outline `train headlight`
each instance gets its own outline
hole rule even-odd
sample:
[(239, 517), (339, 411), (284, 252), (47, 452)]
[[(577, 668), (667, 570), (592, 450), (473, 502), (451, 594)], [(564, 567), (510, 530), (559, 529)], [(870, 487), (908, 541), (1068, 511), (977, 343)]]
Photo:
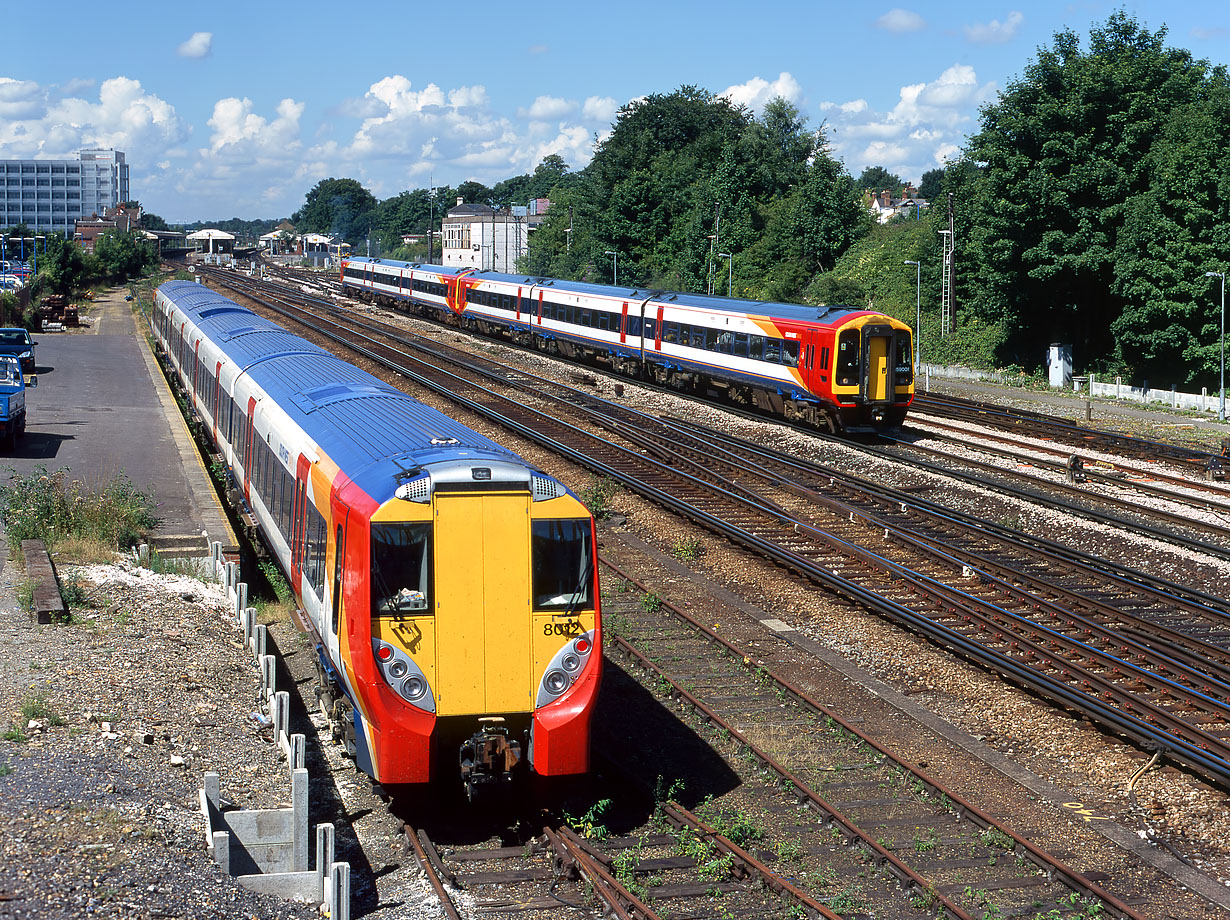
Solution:
[(400, 648), (378, 639), (372, 639), (372, 646), (377, 665), (383, 679), (399, 696), (416, 707), (425, 711), (434, 713), (437, 709), (432, 691), (424, 673), (409, 655)]
[(569, 641), (562, 646), (547, 666), (540, 681), (535, 704), (536, 708), (552, 703), (566, 693), (579, 677), (594, 650), (594, 631), (592, 630)]
[(422, 698), (427, 692), (427, 685), (425, 680), (418, 676), (414, 676), (406, 679), (402, 684), (400, 689), (401, 695), (411, 702), (416, 702)]

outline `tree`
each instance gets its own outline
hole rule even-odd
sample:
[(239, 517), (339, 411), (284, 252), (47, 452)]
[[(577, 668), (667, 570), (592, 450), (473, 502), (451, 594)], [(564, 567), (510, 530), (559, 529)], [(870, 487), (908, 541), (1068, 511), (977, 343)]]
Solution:
[(141, 220), (141, 226), (145, 229), (151, 231), (169, 231), (170, 227), (163, 218), (151, 212), (142, 213)]
[(150, 268), (157, 264), (156, 250), (136, 231), (121, 232), (117, 230), (106, 230), (95, 240), (94, 253), (100, 272), (110, 280), (120, 282), (141, 276)]
[(861, 190), (865, 190), (876, 194), (886, 190), (894, 197), (899, 197), (904, 189), (905, 183), (900, 177), (881, 166), (868, 166), (863, 171), (857, 181), (857, 187)]
[(376, 222), (377, 201), (373, 195), (356, 180), (348, 178), (338, 179), (330, 178), (322, 180), (307, 193), (304, 205), (290, 218), (300, 232), (314, 232), (336, 236), (354, 244), (366, 238)]
[(924, 171), (918, 189), (918, 196), (932, 202), (943, 194), (945, 171), (942, 167)]
[(1202, 359), (1195, 343), (1208, 340), (1202, 319), (1194, 309), (1204, 271), (1216, 267), (1215, 255), (1226, 252), (1227, 178), (1230, 173), (1230, 85), (1225, 71), (1165, 45), (1165, 28), (1150, 33), (1121, 11), (1091, 31), (1087, 51), (1073, 31), (1060, 31), (995, 104), (983, 109), (980, 131), (970, 139), (963, 168), (950, 170), (947, 180), (957, 196), (958, 280), (967, 315), (985, 324), (1003, 323), (1008, 333), (1000, 359), (1037, 367), (1049, 342), (1072, 342), (1078, 362), (1090, 367), (1123, 366), (1154, 381), (1187, 382)]
[(44, 283), (51, 292), (56, 294), (71, 295), (74, 290), (83, 287), (93, 275), (96, 265), (92, 265), (83, 250), (76, 242), (65, 240), (58, 236), (53, 236), (48, 239), (45, 253), (38, 260), (38, 274), (44, 278)]

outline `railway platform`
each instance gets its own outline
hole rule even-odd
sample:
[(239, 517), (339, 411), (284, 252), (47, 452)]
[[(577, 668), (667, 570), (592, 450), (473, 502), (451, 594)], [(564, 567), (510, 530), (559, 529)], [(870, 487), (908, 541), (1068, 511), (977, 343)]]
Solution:
[(89, 327), (78, 331), (36, 334), (38, 387), (29, 391), (27, 432), (12, 454), (0, 455), (0, 485), (19, 475), (66, 469), (68, 477), (95, 487), (123, 472), (134, 485), (153, 494), (159, 523), (151, 535), (151, 544), (162, 556), (209, 556), (209, 542), (220, 541), (225, 552), (237, 552), (237, 541), (182, 416), (145, 339), (143, 326), (120, 288), (95, 302)]

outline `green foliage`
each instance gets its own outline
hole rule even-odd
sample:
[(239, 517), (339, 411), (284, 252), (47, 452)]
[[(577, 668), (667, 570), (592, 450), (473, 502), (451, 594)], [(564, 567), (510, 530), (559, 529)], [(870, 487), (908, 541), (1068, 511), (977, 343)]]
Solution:
[(122, 282), (139, 277), (156, 267), (158, 260), (156, 248), (137, 231), (107, 230), (95, 240), (94, 255), (100, 275), (113, 282)]
[(893, 197), (900, 197), (906, 184), (900, 177), (881, 166), (868, 166), (863, 171), (857, 181), (858, 188), (876, 194), (887, 189)]
[(46, 289), (55, 294), (71, 295), (73, 291), (85, 287), (98, 273), (97, 263), (83, 251), (77, 243), (52, 235), (47, 241), (46, 251), (38, 260), (38, 274), (44, 281)]
[(922, 175), (918, 189), (918, 196), (931, 202), (935, 202), (943, 195), (945, 171), (942, 167), (925, 171)]
[(588, 486), (583, 489), (578, 496), (594, 517), (601, 520), (607, 518), (611, 513), (611, 501), (618, 492), (620, 487), (618, 483), (613, 480), (603, 477), (594, 477)]
[(376, 227), (377, 200), (358, 180), (329, 178), (319, 181), (307, 194), (304, 205), (291, 218), (300, 232), (315, 232), (338, 236), (354, 244), (368, 236), (369, 230)]
[(671, 551), (673, 556), (681, 561), (692, 562), (698, 559), (704, 552), (704, 547), (701, 540), (696, 537), (688, 537), (675, 540)]
[(91, 487), (79, 480), (67, 481), (66, 469), (49, 474), (41, 467), (29, 474), (14, 476), (9, 486), (0, 491), (0, 511), (11, 545), (18, 546), (24, 539), (42, 539), (50, 549), (59, 541), (70, 539), (99, 540), (115, 548), (125, 548), (135, 543), (156, 524), (155, 505), (151, 494), (137, 488), (123, 472), (98, 487)]
[(259, 569), (264, 576), (271, 589), (274, 593), (279, 603), (288, 605), (293, 599), (293, 592), (275, 563), (269, 560), (259, 563)]
[(62, 726), (67, 724), (64, 718), (57, 713), (46, 698), (41, 695), (25, 697), (20, 706), (21, 717), (27, 721), (34, 719), (45, 719), (52, 726)]
[(946, 185), (957, 194), (957, 238), (961, 243), (958, 301), (968, 305), (965, 315), (987, 326), (1002, 325), (1005, 337), (997, 356), (1001, 362), (1037, 367), (1049, 342), (1073, 342), (1078, 366), (1117, 355), (1136, 373), (1156, 383), (1211, 381), (1216, 339), (1215, 297), (1203, 272), (1221, 268), (1230, 244), (1230, 82), (1225, 70), (1165, 45), (1166, 29), (1150, 32), (1122, 10), (1091, 30), (1087, 49), (1073, 31), (1060, 31), (995, 104), (983, 109), (981, 130), (970, 140), (964, 164), (946, 175)]
[(606, 825), (599, 822), (600, 817), (612, 803), (611, 798), (604, 798), (594, 803), (588, 810), (578, 817), (574, 817), (566, 811), (562, 812), (567, 825), (584, 838), (599, 840), (603, 839), (609, 834)]

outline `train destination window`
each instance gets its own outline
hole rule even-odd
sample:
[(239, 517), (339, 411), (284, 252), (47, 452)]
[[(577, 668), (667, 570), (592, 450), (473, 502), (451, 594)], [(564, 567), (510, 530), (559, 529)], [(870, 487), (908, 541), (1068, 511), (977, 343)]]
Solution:
[(372, 523), (371, 528), (372, 559), (371, 564), (372, 610), (377, 615), (413, 614), (418, 615), (431, 615), (432, 609), (431, 523)]
[(592, 564), (590, 523), (588, 519), (565, 519), (561, 520), (536, 520), (532, 522), (532, 583), (533, 605), (535, 610), (570, 612), (592, 608)]
[(855, 329), (847, 329), (840, 334), (838, 342), (836, 360), (836, 369), (837, 383), (842, 386), (853, 386), (858, 384), (861, 364), (861, 353), (860, 349), (861, 339), (859, 331)]

